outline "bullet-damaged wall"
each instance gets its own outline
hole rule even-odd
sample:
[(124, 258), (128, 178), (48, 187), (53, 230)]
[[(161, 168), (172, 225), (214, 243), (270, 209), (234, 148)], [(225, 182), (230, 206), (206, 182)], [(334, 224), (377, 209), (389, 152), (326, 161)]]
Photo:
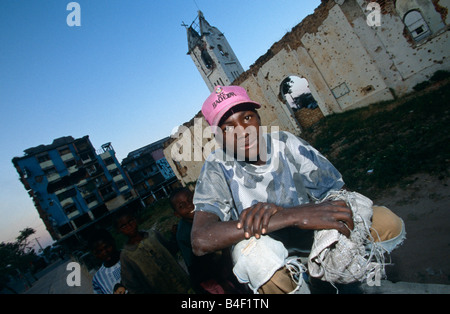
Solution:
[[(448, 11), (450, 4), (450, 0), (380, 0), (376, 1), (360, 0), (323, 0), (314, 13), (308, 16), (277, 42), (246, 71), (239, 76), (232, 84), (244, 87), (252, 99), (263, 105), (259, 112), (262, 119), (262, 124), (268, 126), (268, 132), (273, 128), (289, 131), (297, 135), (301, 134), (301, 128), (309, 125), (301, 125), (302, 112), (297, 112), (297, 119), (283, 97), (281, 90), (282, 83), (287, 77), (294, 76), (307, 79), (312, 96), (316, 101), (323, 116), (341, 112), (401, 96), (412, 91), (415, 85), (428, 79), (438, 70), (450, 70), (450, 45), (448, 33), (449, 23)], [(202, 138), (195, 138), (195, 119), (201, 119), (197, 126), (208, 127), (200, 112), (197, 116), (184, 126), (192, 138), (191, 143), (200, 143), (207, 148), (200, 159), (181, 160), (177, 161), (172, 158), (174, 144), (180, 146), (181, 136), (166, 143), (165, 156), (180, 181), (184, 184), (196, 181), (208, 151), (216, 144), (209, 134), (201, 134)], [(372, 23), (374, 14), (378, 14), (379, 24)], [(410, 24), (412, 17), (417, 23)]]

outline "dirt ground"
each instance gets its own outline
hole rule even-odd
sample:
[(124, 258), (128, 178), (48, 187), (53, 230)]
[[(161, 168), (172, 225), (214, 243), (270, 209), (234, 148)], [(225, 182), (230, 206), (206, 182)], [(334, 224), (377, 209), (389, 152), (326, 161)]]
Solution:
[(394, 282), (401, 281), (423, 283), (450, 284), (450, 178), (441, 179), (425, 174), (416, 174), (407, 179), (409, 184), (387, 190), (379, 197), (373, 200), (375, 205), (383, 205), (389, 208), (404, 220), (407, 234), (404, 243), (391, 254), (391, 265), (386, 267), (387, 279)]

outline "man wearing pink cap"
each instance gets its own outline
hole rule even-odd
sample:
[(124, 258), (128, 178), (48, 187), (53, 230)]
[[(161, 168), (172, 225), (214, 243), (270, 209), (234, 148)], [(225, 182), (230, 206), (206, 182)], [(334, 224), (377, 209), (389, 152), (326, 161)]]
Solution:
[[(288, 293), (308, 290), (302, 280), (302, 266), (297, 266), (297, 274), (293, 276), (289, 256), (310, 251), (314, 238), (314, 230), (333, 229), (349, 238), (354, 227), (353, 212), (344, 200), (321, 201), (329, 192), (342, 190), (344, 186), (342, 176), (331, 163), (308, 143), (288, 132), (265, 133), (261, 131), (261, 121), (257, 110), (262, 106), (251, 100), (245, 89), (239, 86), (218, 86), (203, 104), (202, 113), (214, 132), (221, 148), (210, 154), (204, 164), (196, 186), (194, 201), (196, 213), (192, 231), (193, 251), (197, 256), (231, 247), (235, 265), (233, 271), (240, 281), (247, 283), (255, 293)], [(379, 224), (374, 221), (372, 227), (379, 241), (395, 238), (396, 245), (405, 237), (402, 220), (389, 211), (388, 218), (389, 225), (378, 228)]]

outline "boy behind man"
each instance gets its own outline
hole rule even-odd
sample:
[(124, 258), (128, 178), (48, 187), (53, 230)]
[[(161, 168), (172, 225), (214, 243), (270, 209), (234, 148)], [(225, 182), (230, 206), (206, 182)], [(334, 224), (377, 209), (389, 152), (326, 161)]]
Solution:
[(219, 254), (208, 254), (201, 256), (195, 256), (192, 251), (191, 238), (192, 225), (194, 216), (193, 192), (186, 187), (182, 187), (173, 191), (170, 197), (170, 202), (176, 216), (180, 218), (177, 228), (176, 238), (179, 249), (187, 267), (189, 274), (194, 286), (200, 293), (204, 292), (212, 294), (241, 293), (242, 287), (235, 279), (231, 271), (231, 257), (228, 250), (224, 250)]
[[(246, 247), (241, 248), (243, 255), (259, 244), (269, 241), (269, 246), (260, 251), (261, 256), (253, 256), (252, 265), (244, 265), (246, 269), (252, 271), (260, 267), (265, 269), (256, 275), (266, 277), (255, 280), (259, 283), (251, 287), (255, 292), (288, 293), (295, 290), (288, 272), (279, 266), (286, 260), (284, 249), (290, 253), (311, 249), (314, 234), (312, 230), (334, 229), (349, 237), (354, 227), (353, 213), (344, 200), (314, 202), (322, 199), (331, 191), (338, 191), (344, 188), (344, 182), (339, 172), (327, 159), (305, 141), (287, 132), (264, 134), (260, 132), (261, 120), (256, 110), (262, 106), (249, 98), (244, 88), (237, 86), (218, 87), (208, 98), (203, 105), (202, 112), (206, 120), (214, 130), (217, 139), (222, 148), (212, 153), (205, 162), (197, 183), (194, 199), (196, 213), (193, 225), (192, 236), (193, 251), (198, 256), (238, 244), (247, 239), (264, 239), (263, 242), (253, 241)], [(403, 239), (402, 220), (389, 211), (383, 228), (391, 231), (377, 230), (379, 234), (389, 234), (389, 238), (380, 238), (381, 241), (394, 238), (399, 242)], [(269, 251), (274, 264), (269, 268), (267, 260)], [(242, 274), (242, 270), (235, 267), (235, 273)], [(278, 243), (274, 239), (281, 241), (281, 250)], [(373, 226), (376, 219), (373, 215)]]
[(167, 248), (161, 242), (165, 240), (159, 236), (154, 230), (142, 231), (138, 230), (138, 226), (136, 218), (128, 212), (124, 212), (117, 217), (116, 224), (118, 231), (127, 236), (128, 240), (121, 252), (120, 259), (122, 267), (122, 282), (130, 294), (170, 294), (177, 293), (179, 294), (192, 293), (191, 286), (187, 275), (178, 264)]
[(120, 251), (116, 249), (116, 245), (114, 239), (108, 231), (104, 229), (100, 229), (93, 232), (88, 241), (89, 246), (94, 256), (102, 262), (102, 265), (92, 278), (93, 290), (95, 294), (114, 294), (114, 286), (121, 281), (121, 274)]

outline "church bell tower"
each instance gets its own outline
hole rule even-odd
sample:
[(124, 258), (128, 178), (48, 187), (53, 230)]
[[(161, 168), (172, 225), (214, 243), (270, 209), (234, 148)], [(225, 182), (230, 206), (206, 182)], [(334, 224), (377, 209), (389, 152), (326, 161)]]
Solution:
[(244, 71), (240, 63), (223, 33), (219, 31), (216, 27), (210, 25), (204, 17), (202, 12), (198, 10), (198, 15), (190, 26), (184, 25), (187, 31), (188, 45), (188, 55), (190, 55), (210, 91), (213, 92), (215, 86), (219, 85), (224, 86), (230, 85), (236, 78), (240, 76)]

